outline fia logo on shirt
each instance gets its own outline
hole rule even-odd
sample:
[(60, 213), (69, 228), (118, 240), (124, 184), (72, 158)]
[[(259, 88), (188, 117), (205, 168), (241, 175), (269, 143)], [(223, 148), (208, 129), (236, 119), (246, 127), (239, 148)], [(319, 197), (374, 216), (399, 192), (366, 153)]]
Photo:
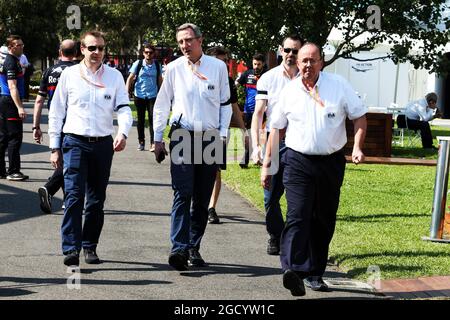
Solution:
[(331, 112), (327, 114), (327, 117), (330, 118), (334, 118), (335, 117), (335, 113)]
[(111, 100), (111, 95), (107, 94), (105, 94), (104, 97), (105, 100)]
[(208, 90), (214, 90), (215, 88), (215, 86), (211, 84), (208, 85)]

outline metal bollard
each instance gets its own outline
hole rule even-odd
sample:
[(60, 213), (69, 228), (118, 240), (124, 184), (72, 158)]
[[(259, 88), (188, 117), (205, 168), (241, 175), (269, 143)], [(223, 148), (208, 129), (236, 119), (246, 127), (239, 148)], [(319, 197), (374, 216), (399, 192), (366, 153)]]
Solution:
[(447, 137), (437, 137), (440, 146), (437, 163), (435, 184), (434, 187), (433, 206), (432, 211), (432, 218), (430, 230), (430, 237), (422, 237), (423, 240), (450, 243), (450, 240), (446, 240), (442, 238), (444, 216), (446, 208), (447, 192), (448, 186), (449, 166), (450, 144), (450, 137), (446, 136)]

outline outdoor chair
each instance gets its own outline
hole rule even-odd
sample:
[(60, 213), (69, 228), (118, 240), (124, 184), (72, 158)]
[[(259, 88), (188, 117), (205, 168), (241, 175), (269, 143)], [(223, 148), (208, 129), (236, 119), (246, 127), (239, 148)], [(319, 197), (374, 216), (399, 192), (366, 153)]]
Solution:
[(407, 147), (412, 147), (416, 145), (418, 143), (420, 143), (421, 139), (420, 131), (419, 130), (415, 130), (408, 128), (408, 122), (405, 114), (398, 114), (396, 120), (397, 126), (396, 130), (398, 130), (399, 140), (399, 144), (404, 147), (405, 137), (407, 142)]

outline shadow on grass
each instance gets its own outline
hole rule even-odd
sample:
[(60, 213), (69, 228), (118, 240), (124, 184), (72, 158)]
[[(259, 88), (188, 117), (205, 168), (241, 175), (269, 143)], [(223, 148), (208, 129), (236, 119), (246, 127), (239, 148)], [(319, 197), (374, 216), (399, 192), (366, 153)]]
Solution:
[(422, 213), (424, 214), (402, 213), (395, 213), (387, 214), (379, 213), (381, 214), (363, 215), (365, 214), (345, 215), (337, 215), (337, 221), (350, 222), (377, 222), (394, 219), (413, 218), (428, 217), (432, 214)]
[[(342, 265), (345, 261), (350, 260), (356, 260), (370, 258), (378, 258), (376, 257), (385, 258), (389, 257), (401, 259), (408, 258), (419, 258), (423, 257), (430, 258), (438, 258), (443, 257), (446, 253), (442, 251), (438, 252), (427, 251), (413, 252), (402, 252), (394, 251), (388, 252), (377, 252), (361, 254), (342, 254), (330, 257), (330, 261), (331, 261), (335, 264)], [(401, 265), (376, 263), (381, 272), (391, 273), (395, 272), (400, 273), (413, 273), (422, 270), (423, 266)], [(358, 268), (349, 269), (347, 272), (348, 276), (353, 278), (360, 277), (367, 274), (367, 267), (356, 267)]]

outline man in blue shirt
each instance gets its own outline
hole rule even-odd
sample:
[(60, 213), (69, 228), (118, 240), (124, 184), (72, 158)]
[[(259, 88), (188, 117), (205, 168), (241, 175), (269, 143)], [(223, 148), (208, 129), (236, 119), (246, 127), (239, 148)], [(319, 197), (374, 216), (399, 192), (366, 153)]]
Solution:
[[(244, 86), (245, 91), (244, 118), (245, 125), (247, 130), (251, 129), (251, 124), (253, 115), (255, 108), (255, 98), (257, 94), (257, 83), (260, 77), (264, 71), (264, 64), (265, 62), (264, 55), (260, 54), (255, 54), (252, 59), (252, 63), (253, 69), (250, 69), (245, 72), (236, 80), (236, 84)], [(244, 163), (239, 164), (242, 167), (247, 167), (249, 162), (249, 149), (247, 145), (245, 149), (245, 154)]]
[(129, 76), (126, 83), (128, 92), (131, 92), (134, 83), (134, 89), (133, 93), (135, 97), (134, 99), (138, 117), (138, 122), (137, 126), (139, 145), (138, 150), (144, 151), (145, 147), (145, 135), (144, 131), (145, 123), (145, 114), (147, 110), (149, 121), (149, 127), (151, 143), (150, 151), (154, 151), (153, 115), (153, 109), (157, 94), (162, 81), (161, 70), (161, 66), (156, 59), (153, 59), (155, 52), (155, 47), (150, 44), (145, 44), (143, 48), (144, 59), (135, 61), (131, 67)]
[[(23, 138), (23, 121), (26, 116), (22, 101), (24, 94), (24, 74), (18, 58), (23, 54), (24, 43), (19, 35), (10, 35), (7, 40), (8, 53), (5, 58), (0, 75), (1, 94), (0, 101), (0, 178), (6, 178), (12, 181), (20, 181), (28, 179), (29, 177), (20, 172), (21, 167), (20, 158), (20, 150)], [(6, 172), (5, 161), (5, 154), (7, 148), (8, 152), (9, 165), (8, 172)]]

